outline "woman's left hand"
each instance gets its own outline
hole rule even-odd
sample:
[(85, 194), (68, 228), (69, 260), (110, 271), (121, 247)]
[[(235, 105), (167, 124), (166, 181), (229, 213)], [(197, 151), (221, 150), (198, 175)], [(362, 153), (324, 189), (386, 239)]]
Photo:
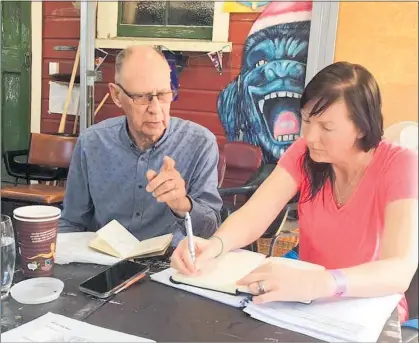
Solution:
[(248, 287), (252, 294), (256, 295), (253, 299), (254, 303), (258, 304), (276, 301), (292, 301), (305, 302), (330, 295), (333, 291), (333, 282), (327, 272), (322, 270), (309, 270), (274, 262), (269, 262), (255, 269), (249, 274), (237, 282), (238, 285), (243, 285)]

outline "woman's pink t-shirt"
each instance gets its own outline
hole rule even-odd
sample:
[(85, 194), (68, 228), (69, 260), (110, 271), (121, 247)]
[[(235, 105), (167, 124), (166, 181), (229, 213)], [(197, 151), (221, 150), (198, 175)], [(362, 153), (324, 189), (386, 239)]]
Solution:
[[(330, 180), (326, 183), (324, 187), (312, 201), (300, 202), (298, 206), (300, 234), (299, 243), (300, 259), (324, 266), (328, 269), (347, 268), (379, 259), (384, 226), (385, 211), (387, 204), (396, 200), (408, 198), (418, 198), (418, 157), (416, 153), (382, 140), (378, 146), (370, 163), (352, 196), (343, 207), (339, 208), (334, 199)], [(287, 150), (278, 162), (279, 166), (285, 169), (295, 180), (299, 186), (302, 200), (309, 194), (309, 181), (302, 167), (303, 156), (307, 148), (304, 138), (299, 138)], [(400, 320), (405, 321), (408, 317), (407, 302), (403, 299), (399, 307)]]

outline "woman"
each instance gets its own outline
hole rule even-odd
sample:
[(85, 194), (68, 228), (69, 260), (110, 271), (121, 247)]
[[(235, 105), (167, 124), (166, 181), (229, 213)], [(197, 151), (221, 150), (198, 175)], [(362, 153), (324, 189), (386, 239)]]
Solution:
[[(285, 205), (296, 193), (300, 192), (299, 206), (300, 242), (299, 247), (300, 259), (325, 266), (327, 271), (302, 271), (293, 267), (270, 263), (256, 269), (238, 282), (243, 285), (247, 285), (256, 296), (253, 302), (260, 303), (272, 301), (304, 301), (333, 296), (369, 297), (406, 292), (418, 264), (418, 226), (417, 222), (418, 196), (418, 158), (415, 153), (392, 144), (382, 139), (383, 121), (379, 88), (373, 76), (361, 66), (340, 61), (327, 67), (318, 73), (307, 86), (301, 98), (302, 137), (295, 141), (280, 159), (276, 168), (244, 206), (230, 216), (209, 240), (195, 238), (197, 253), (195, 264), (191, 261), (186, 241), (182, 241), (172, 255), (172, 266), (185, 274), (194, 275), (214, 258), (229, 251), (246, 246), (260, 237)], [(399, 307), (400, 320), (404, 322), (408, 317), (406, 301), (403, 297)]]

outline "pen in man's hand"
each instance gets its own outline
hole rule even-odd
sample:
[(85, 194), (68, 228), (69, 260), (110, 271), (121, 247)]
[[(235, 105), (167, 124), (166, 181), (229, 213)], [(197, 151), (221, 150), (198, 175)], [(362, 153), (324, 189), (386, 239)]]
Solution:
[(193, 235), (192, 224), (191, 218), (189, 212), (186, 212), (185, 217), (185, 225), (188, 241), (188, 248), (191, 256), (192, 262), (195, 262), (195, 247), (193, 239)]

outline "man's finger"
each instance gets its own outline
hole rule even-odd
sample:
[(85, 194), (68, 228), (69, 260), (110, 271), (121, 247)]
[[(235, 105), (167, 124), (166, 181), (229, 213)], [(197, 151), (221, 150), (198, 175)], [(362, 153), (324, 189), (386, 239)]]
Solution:
[(171, 190), (155, 198), (159, 202), (166, 202), (166, 203), (176, 199), (180, 198), (178, 190), (174, 189)]
[(161, 172), (158, 174), (150, 181), (149, 182), (146, 188), (147, 191), (149, 192), (153, 192), (164, 183), (168, 180), (173, 178), (174, 177), (170, 174), (172, 173), (165, 172)]
[(158, 174), (156, 171), (150, 169), (150, 171), (149, 169), (146, 173), (146, 177), (149, 182), (153, 180)]
[(176, 189), (176, 185), (173, 180), (170, 179), (165, 181), (156, 188), (154, 189), (153, 194), (156, 197), (158, 197), (175, 189)]
[(161, 170), (162, 171), (172, 171), (170, 170), (175, 169), (175, 162), (171, 157), (167, 156), (165, 156), (163, 160), (163, 164)]

